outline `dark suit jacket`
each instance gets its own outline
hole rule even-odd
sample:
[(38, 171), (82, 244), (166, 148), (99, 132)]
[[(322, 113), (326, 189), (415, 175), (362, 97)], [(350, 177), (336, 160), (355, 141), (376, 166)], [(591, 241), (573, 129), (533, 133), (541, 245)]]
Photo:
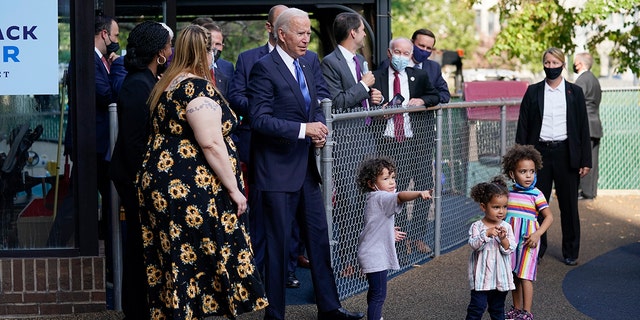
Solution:
[[(592, 166), (591, 155), (591, 146), (587, 114), (583, 92), (580, 87), (565, 80), (565, 87), (567, 111), (567, 140), (569, 148), (570, 160), (570, 166), (575, 169)], [(528, 87), (523, 98), (520, 108), (516, 136), (516, 143), (526, 145), (536, 145), (540, 138), (540, 134), (544, 109), (544, 100), (545, 80), (544, 80)]]
[(227, 99), (228, 93), (228, 88), (232, 78), (234, 72), (234, 68), (232, 63), (221, 58), (216, 61), (216, 67), (214, 68), (215, 72), (216, 82), (216, 86), (223, 96)]
[(601, 94), (602, 92), (600, 84), (598, 80), (590, 70), (583, 73), (576, 79), (575, 84), (581, 87), (585, 96), (586, 108), (588, 115), (590, 132), (590, 136), (594, 138), (601, 138), (603, 134), (602, 126), (599, 115), (599, 108), (601, 100)]
[(94, 52), (95, 72), (96, 98), (96, 152), (100, 155), (107, 155), (110, 147), (110, 138), (109, 129), (110, 125), (109, 120), (109, 113), (108, 108), (111, 103), (116, 102), (111, 80), (103, 63), (98, 54)]
[[(250, 134), (249, 103), (247, 91), (251, 69), (258, 60), (269, 53), (268, 43), (265, 45), (242, 52), (238, 57), (234, 74), (229, 86), (228, 95), (226, 97), (235, 113), (243, 118), (242, 122), (237, 128), (236, 134), (238, 138), (237, 144), (239, 152), (240, 160), (249, 164), (249, 148), (251, 136)], [(316, 53), (308, 50), (304, 57), (311, 65), (311, 69), (316, 71), (313, 76), (318, 84), (324, 83), (320, 70), (318, 57)], [(329, 93), (325, 87), (317, 87), (318, 99), (330, 98)]]
[[(369, 93), (365, 87), (354, 79), (348, 64), (340, 49), (336, 47), (334, 51), (323, 58), (321, 65), (323, 75), (328, 87), (330, 93), (334, 108), (339, 109), (350, 109), (362, 107), (361, 101), (369, 98)], [(358, 54), (357, 58), (362, 66), (365, 60), (363, 56)]]
[(139, 71), (128, 74), (123, 82), (117, 105), (118, 109), (118, 136), (114, 149), (112, 159), (110, 166), (111, 178), (116, 182), (133, 185), (136, 174), (141, 164), (148, 138), (149, 126), (148, 127), (149, 109), (147, 102), (152, 89), (156, 82), (156, 78), (148, 68), (143, 71)]
[[(299, 58), (308, 86), (312, 102), (309, 112), (306, 111), (304, 99), (296, 80), (275, 49), (254, 64), (250, 74), (247, 90), (250, 108), (250, 119), (252, 128), (251, 151), (252, 175), (258, 189), (263, 191), (292, 192), (300, 190), (305, 179), (308, 169), (320, 183), (320, 176), (313, 156), (315, 148), (309, 138), (303, 139), (298, 138), (301, 123), (320, 121), (324, 123), (325, 119), (318, 100), (319, 96), (318, 87), (327, 87), (321, 76), (320, 84), (314, 76), (314, 64), (305, 57)], [(316, 59), (315, 68), (320, 67)]]
[[(437, 90), (433, 86), (429, 80), (427, 73), (424, 70), (407, 67), (406, 70), (409, 85), (410, 97), (404, 97), (406, 102), (411, 98), (420, 98), (424, 100), (426, 107), (437, 105), (440, 101), (440, 97)], [(375, 81), (373, 87), (381, 91), (385, 101), (389, 101), (392, 97), (392, 93), (389, 92), (389, 67), (374, 71)]]
[[(429, 77), (431, 84), (438, 90), (440, 99), (440, 103), (448, 103), (450, 100), (450, 92), (447, 83), (442, 76), (442, 72), (441, 67), (438, 63), (432, 60), (426, 59), (422, 64), (422, 70), (426, 71)], [(389, 60), (385, 59), (381, 64), (381, 66), (377, 69), (385, 69), (389, 67)]]

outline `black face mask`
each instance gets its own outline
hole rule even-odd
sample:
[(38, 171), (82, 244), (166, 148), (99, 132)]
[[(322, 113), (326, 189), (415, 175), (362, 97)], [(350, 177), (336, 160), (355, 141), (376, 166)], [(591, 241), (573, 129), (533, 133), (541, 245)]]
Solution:
[(222, 51), (220, 50), (215, 50), (214, 53), (214, 62), (216, 62), (220, 57)]
[(119, 44), (118, 42), (111, 42), (110, 44), (106, 46), (107, 54), (107, 56), (118, 51), (120, 49)]
[(579, 71), (574, 63), (573, 68), (573, 72), (577, 74)]
[(557, 78), (561, 75), (563, 68), (563, 66), (559, 66), (561, 67), (554, 68), (550, 68), (544, 67), (544, 71), (547, 79), (552, 80), (556, 79)]

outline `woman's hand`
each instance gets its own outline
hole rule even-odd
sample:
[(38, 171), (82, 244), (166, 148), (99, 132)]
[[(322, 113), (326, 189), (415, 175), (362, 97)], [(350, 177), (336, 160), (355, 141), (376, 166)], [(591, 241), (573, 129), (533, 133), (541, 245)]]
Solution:
[(247, 200), (243, 193), (238, 190), (234, 192), (230, 192), (230, 196), (232, 200), (237, 206), (238, 209), (237, 214), (238, 217), (245, 213), (247, 209)]

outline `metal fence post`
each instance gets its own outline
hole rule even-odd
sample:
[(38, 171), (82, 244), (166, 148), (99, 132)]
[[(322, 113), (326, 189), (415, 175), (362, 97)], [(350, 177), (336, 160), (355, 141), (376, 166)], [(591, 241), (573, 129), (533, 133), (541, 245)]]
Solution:
[(441, 249), (441, 229), (442, 221), (441, 217), (442, 209), (442, 185), (440, 177), (442, 176), (442, 133), (443, 129), (442, 125), (443, 109), (439, 108), (436, 113), (436, 145), (435, 168), (435, 193), (433, 196), (433, 200), (435, 204), (435, 217), (434, 240), (435, 245), (434, 254), (436, 257), (440, 255)]
[(507, 107), (506, 105), (502, 105), (500, 111), (500, 123), (501, 133), (500, 131), (501, 152), (500, 157), (504, 156), (506, 153), (506, 148), (507, 144), (506, 140), (507, 132)]
[[(113, 275), (114, 305), (114, 309), (118, 311), (122, 310), (121, 300), (122, 294), (122, 271), (123, 269), (121, 236), (119, 210), (120, 206), (119, 201), (118, 194), (112, 181), (110, 182), (111, 196), (111, 212), (103, 212), (103, 214), (110, 214), (111, 216), (112, 237)], [(110, 145), (111, 155), (113, 152), (118, 132), (117, 105), (113, 102), (109, 107), (110, 135)]]
[(321, 156), (320, 163), (321, 173), (323, 184), (323, 189), (324, 203), (328, 229), (328, 235), (330, 242), (332, 259), (333, 261), (333, 246), (335, 246), (336, 242), (333, 238), (333, 205), (332, 201), (333, 195), (333, 182), (332, 178), (333, 156), (333, 120), (331, 111), (332, 103), (330, 99), (326, 98), (321, 101), (321, 105), (324, 113), (329, 134), (327, 136), (325, 146), (321, 150)]

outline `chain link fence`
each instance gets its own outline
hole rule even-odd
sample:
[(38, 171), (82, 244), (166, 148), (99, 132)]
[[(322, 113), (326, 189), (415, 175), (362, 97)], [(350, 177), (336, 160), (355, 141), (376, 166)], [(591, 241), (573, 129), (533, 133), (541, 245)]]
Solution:
[[(365, 196), (359, 191), (355, 181), (359, 163), (365, 158), (380, 155), (388, 156), (396, 160), (398, 190), (417, 190), (434, 189), (434, 199), (425, 201), (420, 199), (406, 203), (402, 212), (396, 215), (396, 225), (407, 233), (407, 239), (396, 244), (401, 269), (388, 274), (392, 277), (445, 252), (458, 248), (467, 241), (469, 224), (482, 215), (478, 206), (469, 196), (470, 188), (480, 182), (489, 180), (501, 172), (501, 156), (514, 142), (520, 99), (477, 102), (460, 102), (441, 105), (427, 110), (423, 107), (402, 107), (343, 113), (332, 110), (328, 101), (324, 103), (330, 135), (320, 159), (323, 170), (325, 203), (332, 241), (332, 256), (337, 285), (342, 299), (368, 289), (366, 279), (360, 270), (357, 260), (358, 237), (363, 227)], [(640, 91), (636, 89), (604, 91), (600, 111), (605, 133), (600, 150), (600, 178), (599, 185), (601, 189), (629, 189), (640, 190)], [(411, 127), (402, 143), (393, 137), (393, 129), (388, 120), (397, 113), (404, 113)]]

